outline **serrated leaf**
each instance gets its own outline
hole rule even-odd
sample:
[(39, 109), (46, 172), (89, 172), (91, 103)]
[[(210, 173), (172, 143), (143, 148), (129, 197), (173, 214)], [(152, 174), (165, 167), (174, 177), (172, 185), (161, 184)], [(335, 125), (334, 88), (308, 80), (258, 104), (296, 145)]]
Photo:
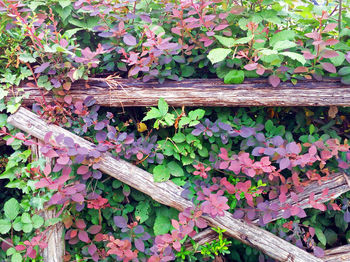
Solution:
[(71, 0), (61, 0), (59, 1), (58, 1), (61, 7), (64, 8), (70, 5), (71, 5)]
[(162, 116), (161, 112), (156, 108), (153, 107), (149, 110), (151, 111), (148, 111), (146, 115), (142, 120), (143, 121), (148, 121), (146, 120), (161, 118)]
[(241, 38), (235, 40), (235, 45), (241, 44), (245, 44), (249, 42), (253, 39), (254, 36), (252, 35), (249, 36)]
[(11, 258), (11, 262), (22, 262), (23, 260), (22, 256), (21, 254), (16, 252), (16, 253), (13, 254)]
[(221, 48), (216, 48), (211, 50), (208, 55), (208, 58), (211, 62), (213, 64), (223, 61), (231, 52), (233, 50), (229, 49)]
[(300, 63), (304, 65), (306, 62), (306, 61), (303, 55), (296, 53), (292, 52), (288, 52), (288, 51), (286, 52), (281, 52), (280, 55), (286, 56), (294, 60), (296, 60), (300, 62)]
[(21, 222), (24, 223), (31, 223), (32, 222), (29, 214), (27, 213), (23, 213), (21, 217)]
[(36, 214), (34, 214), (32, 218), (32, 222), (35, 229), (37, 229), (41, 227), (44, 223), (44, 219), (40, 216)]
[(11, 222), (9, 220), (1, 219), (0, 220), (0, 234), (6, 234), (10, 231), (11, 227)]
[(19, 212), (19, 208), (20, 208), (19, 204), (17, 200), (13, 198), (12, 198), (6, 202), (4, 206), (4, 208), (5, 216), (11, 220), (14, 220), (17, 216)]
[(168, 105), (164, 99), (165, 98), (160, 98), (158, 101), (158, 109), (160, 113), (162, 116), (166, 115), (166, 114), (168, 111)]
[(33, 229), (33, 224), (29, 223), (31, 224), (23, 224), (22, 227), (23, 232), (28, 233), (30, 233)]
[(155, 236), (156, 235), (162, 235), (168, 233), (171, 227), (171, 223), (169, 217), (161, 215), (157, 215), (156, 219), (155, 220), (153, 228)]
[(170, 174), (176, 177), (180, 177), (184, 176), (184, 172), (180, 165), (177, 162), (173, 161), (172, 161), (167, 164), (168, 169), (170, 172)]
[(36, 59), (30, 54), (28, 53), (24, 53), (19, 55), (19, 59), (25, 63), (30, 62), (28, 63), (32, 63), (36, 62)]

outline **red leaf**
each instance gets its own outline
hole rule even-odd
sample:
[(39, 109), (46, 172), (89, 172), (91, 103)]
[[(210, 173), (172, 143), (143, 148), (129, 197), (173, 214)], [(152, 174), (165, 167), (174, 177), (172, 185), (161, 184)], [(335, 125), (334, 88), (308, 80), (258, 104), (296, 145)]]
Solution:
[(245, 69), (249, 71), (255, 70), (257, 68), (258, 64), (259, 63), (250, 63), (252, 64), (248, 64), (244, 66)]
[(338, 41), (340, 40), (334, 39), (327, 39), (325, 42), (326, 47), (328, 45), (334, 45), (340, 42)]
[(77, 228), (81, 229), (85, 229), (86, 227), (86, 225), (84, 221), (85, 220), (79, 219), (76, 221), (76, 224)]
[(95, 225), (91, 226), (88, 230), (88, 232), (91, 234), (96, 234), (100, 232), (101, 230), (101, 226), (99, 225)]
[(88, 236), (87, 232), (83, 231), (80, 230), (78, 234), (78, 238), (82, 241), (86, 243), (88, 243), (90, 240)]
[(26, 249), (26, 246), (22, 245), (18, 245), (15, 247), (16, 251), (22, 251)]
[(78, 193), (77, 193), (73, 195), (72, 196), (72, 200), (76, 202), (80, 203), (84, 202), (84, 196), (82, 194)]
[(336, 51), (332, 50), (325, 50), (322, 56), (324, 58), (331, 58), (339, 56), (339, 55)]
[(125, 44), (131, 46), (135, 46), (137, 43), (136, 38), (130, 34), (126, 34), (125, 36), (124, 34), (123, 40)]
[(69, 163), (70, 158), (68, 156), (64, 155), (65, 156), (61, 156), (57, 159), (57, 163), (61, 165), (65, 165)]
[(44, 169), (43, 172), (45, 175), (46, 176), (48, 176), (51, 172), (51, 165), (49, 164), (47, 164)]
[(277, 87), (280, 83), (280, 78), (278, 76), (274, 75), (270, 75), (268, 79), (269, 83), (274, 87)]
[(305, 34), (306, 37), (311, 38), (315, 40), (320, 40), (321, 38), (321, 37), (320, 33), (316, 32), (311, 32), (313, 33), (309, 33)]
[(95, 244), (92, 244), (88, 247), (88, 251), (91, 256), (97, 251), (97, 248)]
[(316, 58), (316, 56), (312, 54), (308, 51), (302, 51), (304, 58), (308, 60)]
[(324, 33), (329, 32), (333, 30), (337, 27), (337, 23), (331, 23), (327, 24), (323, 31)]
[(80, 166), (77, 170), (77, 174), (78, 174), (82, 175), (87, 173), (89, 171), (89, 167), (84, 165)]
[(53, 133), (52, 131), (48, 132), (47, 132), (44, 137), (44, 141), (45, 143), (49, 143), (49, 139), (50, 139)]
[(337, 72), (335, 66), (333, 64), (326, 62), (325, 63), (321, 63), (321, 64), (323, 68), (324, 69), (329, 72), (331, 73), (335, 73)]
[(11, 137), (7, 140), (6, 145), (10, 145), (14, 142), (15, 138), (13, 137)]
[(308, 68), (303, 66), (300, 66), (294, 69), (294, 73), (307, 73), (308, 72)]

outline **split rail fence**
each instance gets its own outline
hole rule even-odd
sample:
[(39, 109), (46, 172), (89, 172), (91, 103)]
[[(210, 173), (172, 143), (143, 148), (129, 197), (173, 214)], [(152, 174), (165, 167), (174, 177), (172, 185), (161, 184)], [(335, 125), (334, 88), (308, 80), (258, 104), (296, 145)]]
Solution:
[[(145, 83), (108, 77), (104, 79), (92, 79), (86, 82), (76, 82), (68, 92), (74, 99), (84, 99), (88, 96), (93, 96), (98, 105), (113, 107), (136, 106), (151, 106), (156, 105), (159, 98), (164, 98), (169, 105), (176, 106), (316, 106), (350, 106), (350, 87), (342, 84), (336, 80), (326, 80), (319, 82), (300, 82), (295, 86), (290, 83), (282, 83), (280, 88), (273, 88), (268, 85), (265, 80), (254, 80), (238, 85), (225, 85), (219, 80), (189, 80), (177, 82), (168, 82), (161, 84), (153, 82)], [(289, 243), (269, 232), (255, 225), (258, 221), (250, 223), (240, 219), (235, 219), (228, 211), (224, 216), (214, 218), (203, 216), (211, 226), (218, 227), (226, 230), (225, 234), (262, 251), (269, 256), (279, 261), (350, 261), (350, 245), (339, 247), (334, 249), (326, 250), (324, 258), (320, 259)], [(158, 202), (181, 211), (194, 204), (181, 196), (182, 188), (169, 181), (156, 184), (153, 180), (153, 175), (123, 160), (114, 158), (111, 154), (105, 153), (102, 158), (99, 170), (148, 195)], [(79, 145), (91, 150), (94, 146), (92, 143), (56, 125), (48, 124), (38, 116), (23, 107), (8, 118), (8, 122), (14, 126), (26, 132), (39, 140), (43, 140), (46, 133), (52, 131), (55, 136), (62, 134), (73, 139)], [(298, 194), (298, 203), (287, 197), (287, 204), (295, 204), (304, 209), (309, 207), (309, 193), (315, 193), (315, 200), (319, 195), (320, 202), (327, 202), (350, 190), (349, 180), (345, 173), (330, 174), (330, 179), (320, 185), (315, 182), (310, 184), (303, 192)], [(30, 105), (38, 98), (42, 98), (44, 94), (30, 82), (21, 86), (22, 92), (26, 92), (30, 95), (24, 101), (24, 105)], [(201, 244), (212, 241), (218, 236), (212, 229), (207, 229), (196, 235), (193, 240)], [(61, 261), (64, 247), (58, 247), (60, 251), (54, 250), (45, 255), (56, 261)], [(51, 235), (53, 245), (62, 245), (57, 233)], [(327, 197), (321, 197), (324, 188), (329, 188), (329, 193)], [(45, 96), (46, 101), (52, 101), (52, 96)], [(282, 213), (280, 212), (275, 219), (280, 218)]]

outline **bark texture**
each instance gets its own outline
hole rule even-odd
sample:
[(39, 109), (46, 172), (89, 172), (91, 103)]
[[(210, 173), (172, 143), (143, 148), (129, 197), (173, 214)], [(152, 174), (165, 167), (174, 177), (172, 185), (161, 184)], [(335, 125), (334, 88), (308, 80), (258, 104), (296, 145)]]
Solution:
[(323, 258), (325, 262), (346, 262), (350, 261), (350, 245), (345, 245), (343, 246), (331, 249), (325, 251), (325, 257)]
[[(330, 79), (326, 79), (322, 81), (299, 81), (295, 86), (289, 82), (281, 83), (278, 88), (271, 87), (265, 79), (249, 80), (241, 84), (231, 85), (225, 85), (221, 79), (195, 79), (179, 81), (167, 81), (161, 84), (155, 81), (144, 83), (140, 81), (124, 79), (115, 79), (107, 78), (105, 79), (91, 79), (88, 81), (78, 81), (73, 83), (71, 88), (68, 93), (75, 99), (83, 99), (89, 96), (93, 96), (99, 105), (113, 107), (146, 106), (153, 106), (157, 105), (158, 99), (163, 98), (172, 106), (274, 106), (350, 106), (350, 86), (346, 86), (338, 80)], [(41, 94), (38, 88), (32, 83), (25, 83), (20, 86), (30, 96), (23, 102), (27, 104), (32, 104), (36, 98), (40, 98)], [(47, 96), (47, 101), (51, 100), (53, 96)]]
[[(63, 236), (63, 223), (59, 222), (54, 225), (46, 234), (46, 240), (48, 245), (47, 248), (43, 249), (41, 254), (44, 262), (62, 262), (64, 258), (65, 250), (65, 244)], [(37, 139), (38, 145), (31, 145), (32, 153), (32, 159), (35, 160), (45, 156), (43, 156), (40, 151), (40, 143)], [(45, 208), (40, 214), (44, 219), (45, 221), (56, 217), (56, 210), (50, 210)], [(46, 157), (46, 163), (50, 163), (52, 161)]]
[[(224, 216), (214, 218), (203, 216), (211, 226), (218, 227), (226, 230), (226, 234), (260, 250), (269, 256), (279, 261), (291, 261), (295, 262), (316, 261), (322, 261), (322, 260), (281, 239), (273, 234), (254, 225), (238, 219), (234, 219), (230, 212), (225, 212)], [(123, 160), (117, 160), (109, 153), (105, 153), (102, 157), (100, 163), (100, 170), (105, 173), (138, 190), (150, 196), (156, 201), (162, 204), (173, 207), (180, 211), (193, 206), (192, 202), (181, 197), (182, 188), (169, 181), (161, 183), (155, 183), (151, 174)], [(41, 140), (43, 140), (46, 133), (52, 131), (55, 136), (62, 134), (73, 139), (75, 143), (90, 150), (94, 149), (94, 145), (86, 140), (60, 127), (53, 125), (49, 125), (35, 114), (24, 108), (20, 108), (17, 112), (8, 118), (9, 123)]]

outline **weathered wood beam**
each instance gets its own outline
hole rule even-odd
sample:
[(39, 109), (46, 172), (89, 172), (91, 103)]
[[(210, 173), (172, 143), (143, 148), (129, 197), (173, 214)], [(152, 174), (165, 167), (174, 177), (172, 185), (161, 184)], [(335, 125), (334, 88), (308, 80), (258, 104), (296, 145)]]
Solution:
[[(225, 212), (224, 216), (213, 218), (207, 216), (203, 216), (211, 226), (222, 228), (226, 230), (226, 234), (260, 250), (269, 256), (279, 261), (292, 261), (296, 262), (315, 261), (322, 261), (322, 260), (291, 244), (283, 240), (271, 233), (256, 226), (241, 220), (233, 218), (232, 214)], [(161, 183), (155, 183), (153, 180), (153, 175), (121, 159), (116, 159), (109, 153), (105, 153), (101, 159), (99, 169), (103, 172), (140, 191), (150, 196), (156, 201), (160, 203), (174, 208), (181, 211), (189, 207), (193, 207), (193, 203), (185, 199), (181, 196), (182, 188), (169, 181)], [(62, 134), (73, 139), (75, 143), (90, 150), (94, 148), (93, 144), (56, 125), (49, 125), (35, 114), (24, 108), (20, 108), (19, 110), (8, 118), (8, 122), (14, 126), (41, 140), (43, 140), (46, 133), (52, 131), (55, 136)]]
[[(158, 98), (163, 98), (172, 106), (285, 106), (350, 106), (350, 86), (346, 86), (338, 80), (330, 79), (326, 79), (322, 81), (299, 81), (295, 86), (289, 82), (281, 83), (278, 88), (272, 88), (265, 79), (253, 80), (248, 80), (241, 84), (233, 85), (227, 85), (218, 79), (197, 79), (178, 81), (167, 81), (162, 84), (155, 82), (150, 82), (144, 83), (140, 81), (124, 79), (92, 79), (87, 82), (83, 81), (74, 82), (69, 92), (73, 99), (83, 99), (89, 96), (93, 96), (99, 105), (111, 107), (150, 106), (157, 105)], [(36, 98), (42, 97), (38, 88), (34, 87), (33, 83), (25, 83), (20, 86), (29, 95), (28, 99), (24, 99), (24, 104), (32, 104)], [(52, 96), (47, 96), (48, 101), (52, 100)]]
[[(328, 180), (321, 183), (321, 185), (316, 181), (305, 187), (304, 191), (297, 194), (298, 198), (297, 202), (293, 201), (290, 195), (287, 195), (287, 199), (285, 203), (291, 205), (296, 205), (303, 209), (310, 208), (311, 206), (309, 203), (309, 197), (313, 192), (315, 195), (315, 200), (320, 203), (324, 203), (336, 198), (342, 194), (350, 191), (350, 187), (347, 182), (345, 178), (345, 174), (341, 173), (335, 173), (330, 175)], [(217, 233), (210, 229), (206, 229), (194, 236), (193, 239), (197, 244), (202, 245), (214, 241), (217, 237)], [(283, 210), (278, 212), (277, 216), (272, 219), (272, 221), (276, 220), (282, 217)], [(322, 197), (323, 190), (327, 188), (329, 189), (328, 195)], [(279, 205), (280, 203), (278, 199), (272, 201)], [(253, 223), (257, 224), (259, 220), (254, 220)]]
[(325, 257), (322, 259), (326, 262), (346, 262), (350, 261), (350, 244), (349, 244), (347, 245), (346, 245), (339, 247), (326, 250), (325, 251)]
[[(45, 249), (42, 250), (41, 254), (43, 258), (43, 262), (61, 262), (64, 260), (65, 248), (65, 244), (63, 234), (63, 222), (58, 222), (50, 228), (46, 234), (46, 241), (48, 245)], [(32, 155), (31, 154), (32, 160), (37, 160), (40, 158), (46, 158), (46, 164), (53, 165), (52, 160), (43, 156), (40, 149), (42, 142), (36, 139), (37, 144), (31, 145)], [(44, 219), (45, 221), (56, 217), (56, 210), (48, 209), (45, 207), (40, 214)]]

